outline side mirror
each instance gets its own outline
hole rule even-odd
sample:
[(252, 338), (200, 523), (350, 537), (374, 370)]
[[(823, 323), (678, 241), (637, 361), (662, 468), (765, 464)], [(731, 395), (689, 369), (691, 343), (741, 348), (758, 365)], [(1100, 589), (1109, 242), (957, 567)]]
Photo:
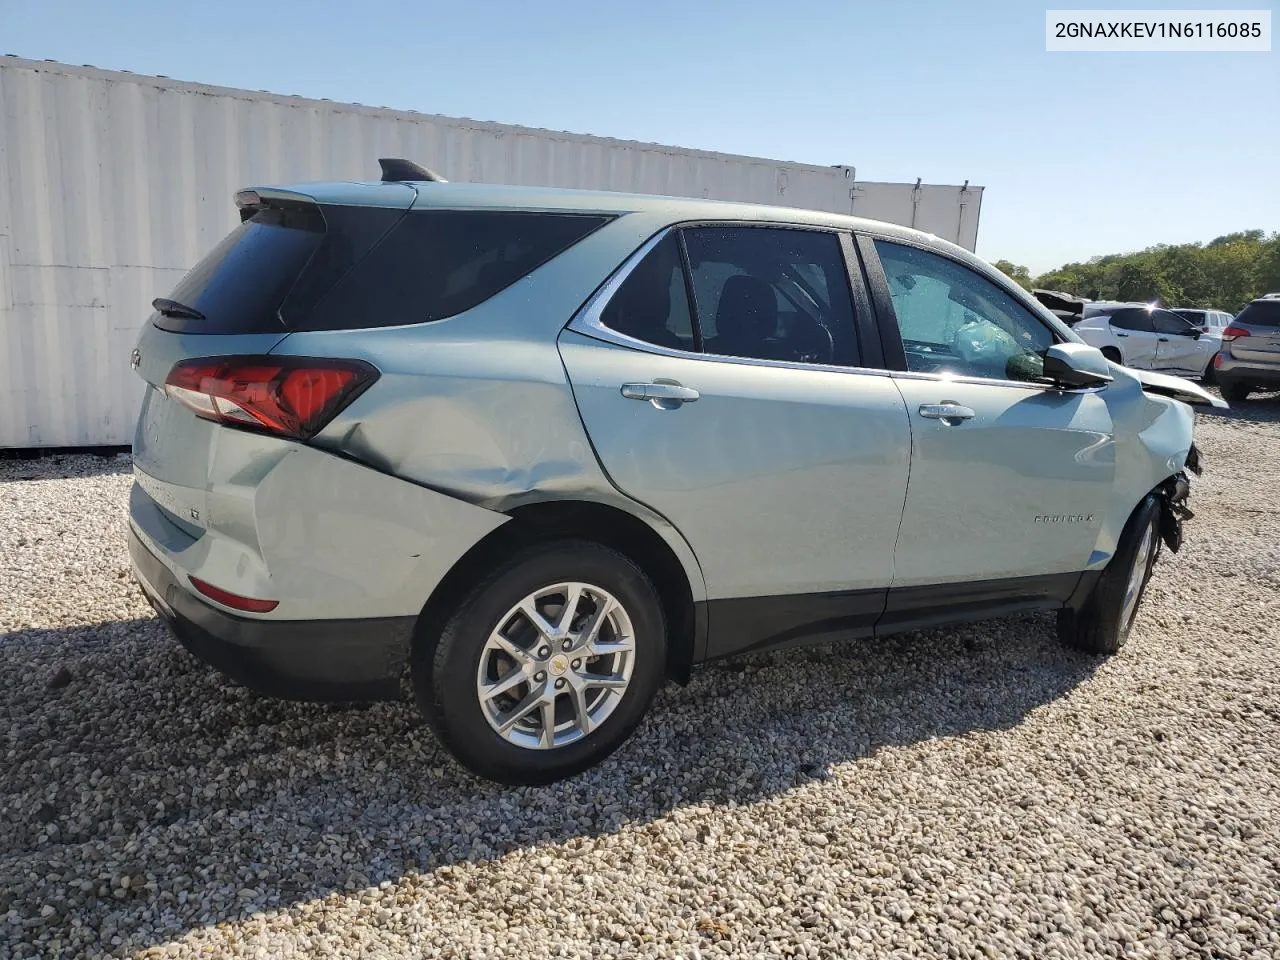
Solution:
[(1098, 386), (1113, 381), (1108, 359), (1097, 348), (1079, 343), (1059, 343), (1049, 347), (1044, 356), (1044, 376), (1062, 387), (1075, 388)]

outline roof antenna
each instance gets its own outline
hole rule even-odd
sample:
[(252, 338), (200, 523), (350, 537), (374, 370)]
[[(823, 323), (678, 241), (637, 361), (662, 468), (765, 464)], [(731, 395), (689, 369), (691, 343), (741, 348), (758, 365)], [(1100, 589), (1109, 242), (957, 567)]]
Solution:
[(380, 158), (379, 162), (382, 171), (381, 182), (447, 182), (444, 178), (424, 167), (409, 160), (400, 158)]

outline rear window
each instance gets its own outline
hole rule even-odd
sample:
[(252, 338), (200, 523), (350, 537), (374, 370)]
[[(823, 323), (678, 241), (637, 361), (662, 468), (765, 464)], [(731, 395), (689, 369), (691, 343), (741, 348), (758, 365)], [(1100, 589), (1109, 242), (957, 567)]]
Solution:
[(1258, 326), (1280, 327), (1280, 299), (1256, 301), (1247, 305), (1235, 319), (1237, 323)]
[(277, 313), (284, 298), (325, 237), (325, 222), (319, 209), (311, 204), (264, 209), (234, 229), (180, 281), (168, 298), (204, 314), (204, 320), (157, 316), (156, 324), (164, 329), (192, 332), (227, 333), (285, 331)]
[(158, 315), (156, 325), (172, 331), (228, 334), (364, 328), (431, 321), (461, 313), (490, 298), (606, 223), (608, 216), (500, 211), (429, 211), (406, 213), (400, 209), (299, 204), (262, 209), (234, 230), (181, 281), (168, 298), (203, 313), (203, 320)]

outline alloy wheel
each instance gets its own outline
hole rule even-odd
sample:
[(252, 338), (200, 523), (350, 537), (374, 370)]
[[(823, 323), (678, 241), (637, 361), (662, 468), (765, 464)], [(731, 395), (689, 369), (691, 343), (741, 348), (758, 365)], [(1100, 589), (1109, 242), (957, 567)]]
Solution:
[(630, 616), (615, 596), (600, 587), (579, 581), (542, 586), (509, 609), (489, 636), (481, 653), (476, 680), (477, 695), (488, 725), (506, 741), (524, 749), (544, 750), (562, 747), (586, 737), (608, 719), (621, 702), (630, 683), (635, 662), (634, 631)]

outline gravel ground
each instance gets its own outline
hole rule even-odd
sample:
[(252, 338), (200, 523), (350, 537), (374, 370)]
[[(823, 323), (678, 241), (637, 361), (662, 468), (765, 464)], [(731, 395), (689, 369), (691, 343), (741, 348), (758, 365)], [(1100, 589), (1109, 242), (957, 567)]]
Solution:
[(1280, 396), (1200, 420), (1206, 463), (1184, 552), (1162, 558), (1129, 646), (1110, 662), (1060, 650), (1042, 614), (882, 641), (763, 656), (700, 670), (689, 688), (665, 690), (636, 738), (605, 765), (567, 784), (514, 791), (479, 782), (452, 766), (407, 703), (352, 709), (273, 702), (228, 684), (173, 643), (132, 586), (122, 537), (128, 461), (81, 457), (0, 464), (0, 956), (286, 957), (826, 955), (1276, 957), (1280, 952), (1280, 513)]

